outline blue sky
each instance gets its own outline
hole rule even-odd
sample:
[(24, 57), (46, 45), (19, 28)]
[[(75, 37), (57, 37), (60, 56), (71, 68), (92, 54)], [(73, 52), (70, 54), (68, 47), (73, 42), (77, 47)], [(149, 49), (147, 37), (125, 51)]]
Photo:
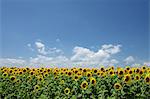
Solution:
[(31, 44), (34, 50), (35, 46), (35, 42), (39, 41), (47, 47), (52, 48), (56, 47), (57, 49), (61, 49), (66, 57), (71, 57), (73, 54), (73, 50), (75, 46), (79, 46), (85, 48), (87, 48), (93, 51), (97, 51), (102, 45), (107, 44), (117, 45), (118, 44), (122, 45), (121, 52), (114, 56), (118, 60), (122, 60), (129, 56), (133, 56), (136, 60), (149, 61), (149, 57), (150, 53), (149, 48), (149, 22), (148, 24), (149, 13), (148, 6), (149, 8), (148, 0), (2, 0), (1, 3), (1, 37), (2, 41), (0, 51), (1, 49), (1, 58), (14, 58), (23, 57), (24, 59), (28, 59), (31, 57), (36, 57), (38, 53), (34, 51), (29, 50), (27, 44)]

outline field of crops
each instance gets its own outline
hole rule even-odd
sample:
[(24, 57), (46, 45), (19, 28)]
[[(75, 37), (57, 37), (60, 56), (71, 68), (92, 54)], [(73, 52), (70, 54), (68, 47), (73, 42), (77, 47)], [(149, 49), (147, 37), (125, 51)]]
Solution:
[(132, 68), (128, 66), (124, 68), (119, 67), (115, 68), (112, 66), (113, 67), (106, 68), (102, 67), (98, 68), (70, 68), (72, 69), (64, 68), (22, 68), (10, 67), (12, 68), (2, 67), (0, 69), (0, 98), (5, 99), (60, 99), (150, 99), (150, 67), (144, 66), (133, 68), (132, 66)]

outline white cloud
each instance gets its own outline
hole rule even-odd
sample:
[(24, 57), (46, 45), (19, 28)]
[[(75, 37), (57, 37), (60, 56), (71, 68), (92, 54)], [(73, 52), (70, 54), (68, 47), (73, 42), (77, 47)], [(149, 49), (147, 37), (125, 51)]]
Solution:
[[(102, 65), (106, 66), (111, 65), (116, 65), (120, 62), (113, 57), (113, 56), (117, 54), (121, 51), (121, 45), (117, 45), (107, 44), (102, 45), (97, 51), (93, 51), (93, 50), (89, 48), (81, 47), (77, 46), (73, 48), (72, 53), (73, 51), (73, 55), (69, 57), (66, 57), (61, 49), (55, 48), (57, 47), (50, 48), (40, 41), (36, 41), (35, 44), (35, 48), (37, 48), (32, 50), (37, 50), (37, 52), (38, 52), (36, 57), (30, 57), (30, 59), (26, 60), (23, 59), (23, 57), (17, 58), (19, 59), (4, 58), (0, 59), (0, 66), (8, 65), (9, 66), (45, 66), (49, 66), (53, 65), (61, 67), (66, 66), (64, 67), (68, 66), (70, 67), (75, 66), (94, 67)], [(124, 63), (130, 65), (130, 64), (132, 65), (134, 64), (135, 66), (135, 60), (133, 56), (129, 56), (123, 60)], [(26, 45), (30, 48), (34, 47), (30, 44), (28, 44)], [(146, 62), (143, 64), (150, 64), (150, 62)]]
[(71, 61), (79, 63), (94, 64), (108, 65), (112, 65), (118, 63), (118, 61), (114, 59), (111, 59), (111, 56), (114, 54), (116, 54), (121, 51), (120, 50), (121, 45), (114, 45), (108, 44), (110, 45), (103, 45), (101, 46), (103, 47), (96, 52), (92, 51), (89, 49), (81, 47), (78, 47), (78, 46), (73, 49), (74, 54), (71, 58)]
[(45, 51), (45, 46), (42, 42), (38, 41), (36, 42), (35, 43), (35, 44), (39, 53), (45, 55), (48, 53)]
[(128, 64), (129, 65), (134, 63), (135, 61), (134, 57), (133, 56), (129, 56), (125, 59), (124, 60), (125, 64)]
[(20, 66), (21, 66), (27, 63), (26, 62), (26, 61), (22, 59), (18, 59), (6, 58), (1, 58), (0, 61), (0, 66), (17, 66), (15, 65)]

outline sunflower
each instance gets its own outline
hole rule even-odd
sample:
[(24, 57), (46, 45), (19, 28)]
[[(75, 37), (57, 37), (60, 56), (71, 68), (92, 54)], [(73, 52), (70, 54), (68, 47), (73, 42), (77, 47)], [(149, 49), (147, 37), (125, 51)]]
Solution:
[(58, 76), (55, 76), (54, 78), (55, 80), (58, 79)]
[(93, 73), (97, 74), (96, 73), (99, 71), (97, 69), (93, 69)]
[(100, 76), (101, 72), (99, 72), (101, 71), (97, 72), (97, 76)]
[(124, 72), (121, 68), (118, 72), (119, 77), (120, 76), (123, 76)]
[(14, 76), (10, 76), (10, 80), (13, 81), (17, 80), (16, 79), (16, 77)]
[(43, 76), (37, 76), (38, 80), (41, 81), (43, 80)]
[(8, 73), (6, 72), (5, 72), (1, 75), (4, 77), (8, 77)]
[(128, 73), (131, 74), (134, 72), (131, 70), (129, 70)]
[(68, 71), (67, 75), (70, 76), (73, 74), (72, 71)]
[(144, 71), (142, 70), (140, 70), (139, 73), (141, 75), (143, 75)]
[(93, 85), (97, 84), (96, 83), (96, 79), (93, 77), (90, 78), (90, 83)]
[(31, 80), (32, 76), (28, 76), (27, 79), (30, 80)]
[(144, 81), (148, 84), (150, 84), (150, 76), (148, 75), (146, 75), (144, 79)]
[(41, 88), (40, 87), (39, 85), (35, 85), (34, 88), (35, 91), (37, 91)]
[(27, 70), (25, 67), (23, 70), (24, 73), (28, 71)]
[(30, 75), (34, 75), (36, 73), (34, 71), (30, 71)]
[(140, 72), (140, 69), (138, 68), (136, 68), (135, 72), (138, 73)]
[(112, 70), (110, 70), (109, 73), (109, 75), (112, 75), (110, 76), (114, 75), (114, 71)]
[(81, 88), (85, 90), (85, 88), (86, 90), (88, 86), (88, 82), (87, 81), (83, 81), (80, 86), (81, 86)]
[(130, 69), (130, 67), (128, 66), (126, 66), (126, 70), (129, 71)]
[(48, 75), (48, 73), (46, 73), (45, 72), (44, 77), (47, 77)]
[(87, 72), (86, 75), (87, 77), (91, 77), (92, 75), (92, 73), (91, 72)]
[(19, 83), (22, 81), (19, 79), (18, 78), (16, 82)]
[(146, 70), (146, 66), (142, 66), (142, 69), (145, 70)]
[(80, 76), (76, 75), (72, 78), (76, 81), (78, 81), (80, 78)]
[(114, 86), (114, 88), (116, 91), (121, 90), (122, 87), (120, 83), (115, 83)]
[(74, 73), (77, 74), (78, 72), (77, 68), (75, 71), (74, 69)]
[(138, 81), (139, 79), (140, 81), (140, 75), (135, 75), (135, 78), (134, 79)]
[(105, 77), (106, 75), (106, 73), (104, 72), (102, 72), (100, 73), (101, 77)]
[(124, 76), (124, 82), (126, 83), (130, 83), (131, 80), (131, 76), (132, 75), (128, 74)]
[(13, 72), (12, 68), (11, 70), (10, 68), (9, 73), (12, 74)]
[(22, 75), (24, 73), (21, 71), (19, 71), (19, 75)]
[(80, 72), (78, 72), (77, 75), (80, 76), (83, 74)]
[(105, 71), (104, 67), (101, 67), (100, 69), (101, 71)]
[(114, 70), (114, 66), (111, 66), (111, 70)]
[(70, 91), (69, 87), (68, 89), (67, 87), (64, 91), (65, 94), (68, 95), (69, 95)]

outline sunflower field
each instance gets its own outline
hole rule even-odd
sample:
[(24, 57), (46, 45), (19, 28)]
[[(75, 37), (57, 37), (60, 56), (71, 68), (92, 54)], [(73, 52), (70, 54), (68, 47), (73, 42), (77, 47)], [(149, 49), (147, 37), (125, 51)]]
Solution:
[(97, 68), (31, 68), (3, 67), (0, 68), (0, 99), (150, 99), (150, 67), (146, 66), (136, 67), (132, 67), (126, 66), (125, 68), (119, 67), (114, 68), (114, 66), (112, 66), (107, 68), (103, 67)]

